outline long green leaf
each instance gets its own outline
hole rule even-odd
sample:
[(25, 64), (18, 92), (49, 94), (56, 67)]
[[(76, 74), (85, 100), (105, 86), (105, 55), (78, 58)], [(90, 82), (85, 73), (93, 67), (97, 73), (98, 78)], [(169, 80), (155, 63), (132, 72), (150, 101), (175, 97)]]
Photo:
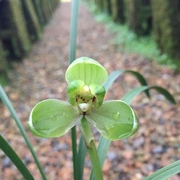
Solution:
[[(105, 137), (100, 136), (100, 138), (97, 151), (101, 167), (103, 167), (104, 162), (107, 154), (108, 152), (109, 147), (111, 143), (111, 141), (107, 139), (103, 138)], [(95, 180), (94, 171), (95, 170), (91, 169), (90, 180)]]
[(106, 91), (108, 91), (114, 82), (124, 71), (125, 70), (116, 70), (118, 71), (114, 71), (110, 74), (109, 75), (107, 80), (104, 86), (105, 86)]
[(77, 154), (78, 164), (79, 168), (78, 169), (79, 180), (83, 180), (83, 175), (84, 163), (87, 152), (87, 150), (84, 140), (83, 136), (81, 136), (79, 144), (78, 155)]
[(173, 96), (165, 89), (159, 86), (150, 86), (149, 89), (154, 89), (160, 93), (161, 94), (165, 96), (167, 100), (168, 100), (174, 104), (176, 104), (176, 102)]
[(26, 143), (28, 147), (31, 152), (32, 155), (39, 170), (43, 180), (46, 180), (46, 177), (36, 155), (32, 146), (29, 139), (21, 122), (17, 115), (15, 110), (12, 105), (9, 99), (3, 89), (1, 85), (0, 86), (0, 98), (1, 98), (3, 102), (9, 110), (11, 114), (11, 115), (15, 121), (22, 135), (25, 140)]
[(2, 150), (9, 158), (17, 168), (25, 179), (28, 180), (34, 180), (33, 176), (32, 175), (26, 167), (26, 166), (15, 152), (11, 147), (7, 141), (0, 135), (0, 149), (2, 149)]
[[(74, 0), (73, 2), (72, 0), (71, 13), (70, 31), (70, 46), (69, 59), (69, 63), (71, 63), (75, 60), (76, 56), (76, 48), (77, 30), (77, 23), (78, 19), (79, 5), (80, 0)], [(72, 149), (73, 157), (73, 162), (74, 176), (74, 180), (79, 180), (79, 176), (77, 172), (80, 171), (77, 169), (81, 168), (78, 166), (77, 152), (76, 135), (76, 126), (74, 126), (71, 130)]]
[(131, 90), (122, 97), (121, 100), (126, 102), (127, 104), (131, 104), (132, 100), (138, 95), (142, 92), (150, 88), (147, 86), (139, 86), (141, 87), (137, 87)]
[(123, 96), (121, 100), (125, 101), (127, 104), (131, 104), (132, 100), (138, 95), (142, 92), (148, 90), (153, 89), (157, 91), (161, 94), (165, 96), (167, 100), (169, 100), (171, 103), (176, 104), (174, 97), (165, 89), (159, 86), (141, 86), (136, 88), (135, 88), (130, 91)]
[[(142, 75), (138, 72), (130, 70), (117, 70), (115, 71), (110, 74), (106, 83), (105, 86), (106, 91), (108, 91), (111, 86), (116, 79), (121, 75), (124, 73), (129, 73), (135, 76), (142, 86), (146, 86), (148, 85), (143, 75)], [(148, 90), (148, 88), (145, 92), (148, 97), (150, 97), (150, 95)]]
[(180, 172), (180, 160), (179, 160), (175, 162), (170, 164), (171, 165), (168, 165), (157, 171), (149, 176), (143, 179), (146, 180), (165, 180), (174, 175)]

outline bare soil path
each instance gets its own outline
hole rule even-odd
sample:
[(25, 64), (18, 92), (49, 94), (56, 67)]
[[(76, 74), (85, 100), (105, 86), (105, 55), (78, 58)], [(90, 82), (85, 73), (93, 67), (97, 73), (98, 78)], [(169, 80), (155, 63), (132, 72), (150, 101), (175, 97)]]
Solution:
[[(112, 43), (113, 35), (109, 33), (103, 24), (98, 24), (93, 18), (92, 14), (88, 11), (86, 6), (81, 5), (80, 9), (78, 30), (77, 49), (77, 57), (86, 56), (97, 60), (105, 66), (109, 73), (118, 69), (132, 69), (140, 72), (148, 79), (149, 85), (159, 85), (168, 89), (174, 96), (178, 105), (172, 105), (160, 95), (152, 90), (152, 100), (147, 99), (143, 94), (139, 96), (134, 100), (132, 105), (136, 112), (139, 119), (140, 127), (137, 133), (131, 138), (127, 140), (113, 142), (108, 154), (103, 170), (105, 180), (139, 180), (163, 166), (180, 158), (180, 135), (179, 131), (180, 127), (180, 74), (175, 74), (170, 68), (161, 66), (154, 61), (150, 61), (136, 54), (126, 54), (116, 45)], [(20, 63), (14, 63), (14, 69), (8, 73), (11, 83), (5, 89), (26, 129), (29, 137), (33, 144), (49, 180), (72, 180), (72, 160), (70, 132), (62, 137), (54, 139), (44, 139), (36, 137), (30, 132), (27, 126), (28, 117), (31, 110), (34, 105), (41, 100), (49, 98), (67, 99), (66, 92), (66, 83), (64, 77), (65, 71), (68, 66), (70, 11), (71, 6), (70, 3), (61, 3), (54, 15), (50, 23), (45, 29), (42, 40), (36, 43), (33, 47), (29, 56)], [(40, 180), (41, 178), (32, 158), (15, 124), (12, 120), (8, 111), (1, 103), (0, 106), (0, 132), (10, 143), (27, 165), (35, 177), (35, 180)], [(125, 92), (139, 85), (136, 79), (130, 75), (123, 75), (113, 86), (107, 95), (106, 99), (120, 99)], [(5, 180), (21, 180), (23, 179), (14, 166), (4, 154), (0, 151), (0, 179)], [(84, 180), (88, 179), (90, 163), (87, 158), (85, 165), (85, 173)], [(180, 179), (180, 176), (173, 176), (173, 180)]]

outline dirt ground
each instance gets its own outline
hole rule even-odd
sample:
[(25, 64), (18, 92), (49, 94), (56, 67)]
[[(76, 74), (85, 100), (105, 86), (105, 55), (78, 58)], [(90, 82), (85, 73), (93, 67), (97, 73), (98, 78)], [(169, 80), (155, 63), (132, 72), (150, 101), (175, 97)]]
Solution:
[[(95, 21), (85, 5), (81, 4), (80, 8), (78, 29), (77, 48), (77, 57), (88, 56), (98, 61), (110, 72), (119, 69), (130, 69), (138, 71), (147, 78), (149, 85), (159, 85), (169, 90), (174, 96), (178, 105), (173, 105), (166, 100), (163, 96), (154, 91), (151, 91), (152, 98), (150, 100), (142, 94), (135, 98), (131, 106), (136, 110), (140, 125), (138, 132), (132, 138), (119, 141), (114, 141), (111, 145), (103, 168), (104, 180), (139, 180), (160, 168), (176, 160), (180, 159), (180, 135), (179, 131), (180, 127), (180, 73), (175, 73), (168, 67), (158, 65), (155, 60), (151, 61), (137, 54), (128, 54), (122, 51), (121, 47), (113, 43), (113, 39), (114, 35), (109, 32), (103, 24), (99, 24)], [(45, 29), (42, 39), (34, 45), (29, 56), (19, 63), (14, 63), (14, 69), (8, 73), (11, 83), (4, 88), (9, 97), (23, 124), (49, 180), (72, 180), (72, 159), (70, 131), (63, 137), (52, 139), (45, 139), (36, 137), (28, 130), (27, 123), (29, 114), (34, 105), (41, 100), (49, 98), (55, 98), (67, 101), (66, 90), (67, 85), (65, 81), (64, 75), (69, 63), (69, 49), (70, 3), (61, 3), (54, 14), (52, 20)], [(6, 107), (0, 103), (1, 118), (0, 116), (0, 132), (9, 142), (14, 149), (27, 165), (28, 168), (34, 176), (35, 180), (40, 180), (41, 177), (26, 145), (10, 115)], [(120, 99), (126, 92), (135, 87), (140, 85), (132, 75), (125, 74), (116, 81), (106, 96), (107, 99)], [(5, 155), (0, 150), (0, 179), (5, 180), (22, 180), (22, 177), (15, 167)], [(84, 171), (84, 180), (87, 180), (89, 175), (90, 163), (87, 156)], [(170, 179), (175, 180), (180, 179), (180, 176), (177, 175)], [(99, 135), (96, 135), (97, 140)]]

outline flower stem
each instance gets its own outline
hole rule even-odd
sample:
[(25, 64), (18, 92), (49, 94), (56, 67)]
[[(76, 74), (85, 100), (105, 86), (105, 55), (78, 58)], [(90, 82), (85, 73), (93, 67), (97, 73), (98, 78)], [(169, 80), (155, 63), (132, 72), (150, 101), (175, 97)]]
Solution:
[(76, 47), (77, 31), (77, 24), (78, 18), (79, 6), (80, 0), (73, 0), (72, 2), (71, 11), (71, 15), (70, 30), (70, 51), (69, 56), (70, 54), (69, 61), (71, 63), (75, 60), (76, 54)]
[(103, 180), (102, 172), (101, 167), (99, 160), (99, 159), (96, 148), (94, 141), (93, 135), (90, 128), (89, 124), (86, 118), (85, 117), (84, 115), (81, 120), (81, 129), (85, 140), (88, 153), (89, 154), (92, 165), (94, 171), (95, 179), (98, 180)]
[(71, 134), (72, 146), (73, 160), (73, 166), (74, 172), (73, 170), (74, 176), (74, 180), (78, 180), (78, 173), (77, 175), (78, 171), (77, 169), (78, 169), (77, 151), (76, 136), (76, 127), (73, 127), (71, 130)]
[[(74, 0), (73, 2), (72, 0), (71, 10), (71, 14), (70, 31), (70, 43), (69, 62), (71, 63), (75, 60), (76, 54), (76, 45), (77, 27), (78, 16), (79, 8), (79, 4), (80, 0)], [(73, 156), (73, 162), (74, 176), (74, 180), (78, 180), (79, 178), (78, 173), (78, 169), (77, 152), (76, 135), (76, 127), (73, 127), (71, 131), (72, 148)]]

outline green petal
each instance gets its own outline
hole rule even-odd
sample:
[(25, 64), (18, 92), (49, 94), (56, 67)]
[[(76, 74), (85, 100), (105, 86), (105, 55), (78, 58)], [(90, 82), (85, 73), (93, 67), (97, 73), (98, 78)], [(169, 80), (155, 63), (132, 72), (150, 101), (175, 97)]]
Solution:
[(102, 105), (104, 98), (106, 92), (104, 87), (96, 84), (91, 84), (89, 87), (92, 94), (92, 95), (96, 97), (96, 102), (95, 107), (98, 107)]
[(139, 125), (135, 114), (131, 107), (126, 104), (125, 102), (118, 100), (114, 101), (107, 101), (102, 104), (102, 106), (97, 109), (94, 109), (90, 114), (86, 115), (87, 120), (94, 125), (101, 134), (104, 137), (110, 140), (117, 140), (130, 137), (131, 136), (137, 131)]
[(29, 127), (34, 134), (41, 137), (59, 137), (63, 135), (77, 123), (77, 121), (81, 119), (81, 116), (77, 113), (79, 112), (75, 110), (73, 106), (66, 102), (58, 100), (53, 99), (49, 99), (40, 102), (33, 108), (30, 114), (29, 121), (28, 123)]
[(80, 80), (84, 81), (85, 85), (87, 85), (87, 86), (94, 83), (95, 84), (104, 85), (108, 77), (108, 74), (104, 67), (96, 61), (90, 58), (86, 57), (81, 57), (72, 62), (68, 68), (66, 72), (66, 73), (65, 77), (68, 84), (73, 81), (76, 80)]
[(76, 102), (76, 96), (80, 91), (84, 85), (84, 82), (80, 80), (77, 80), (73, 81), (69, 84), (68, 85), (67, 91), (68, 95), (68, 99), (69, 103), (73, 105), (74, 106)]

